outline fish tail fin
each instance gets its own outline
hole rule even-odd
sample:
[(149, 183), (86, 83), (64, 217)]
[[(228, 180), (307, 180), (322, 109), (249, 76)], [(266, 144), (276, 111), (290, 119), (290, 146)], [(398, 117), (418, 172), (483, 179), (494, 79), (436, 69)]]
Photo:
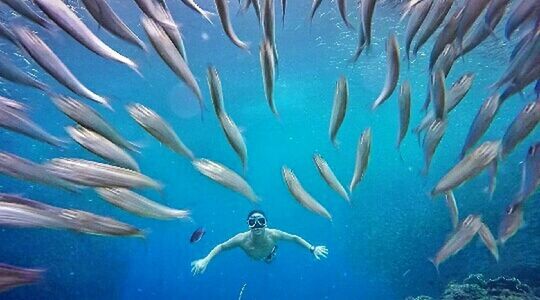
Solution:
[(428, 259), (433, 265), (434, 266), (437, 273), (437, 276), (440, 276), (439, 265), (436, 261), (435, 258), (428, 258)]
[[(214, 26), (214, 24), (210, 17), (212, 17), (216, 16), (216, 14), (212, 12), (203, 10), (201, 13), (202, 17), (207, 21), (213, 26)], [(240, 8), (239, 13), (242, 11)]]
[(127, 142), (126, 148), (129, 150), (138, 154), (141, 154), (142, 145), (139, 144), (134, 142)]
[(194, 221), (191, 216), (191, 211), (189, 210), (175, 210), (173, 214), (173, 216), (179, 219), (183, 219), (192, 223), (194, 223)]

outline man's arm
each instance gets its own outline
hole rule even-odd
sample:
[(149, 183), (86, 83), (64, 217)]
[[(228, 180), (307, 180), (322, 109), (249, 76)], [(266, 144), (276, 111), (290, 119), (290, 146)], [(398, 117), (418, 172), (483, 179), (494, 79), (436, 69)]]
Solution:
[(325, 246), (316, 246), (312, 245), (301, 237), (296, 235), (290, 234), (286, 232), (275, 229), (271, 229), (275, 239), (279, 240), (292, 241), (309, 250), (314, 254), (317, 259), (320, 259), (320, 257), (326, 258), (328, 251)]
[(194, 275), (199, 274), (204, 272), (206, 268), (209, 263), (216, 255), (225, 250), (231, 249), (240, 245), (242, 239), (243, 233), (239, 233), (230, 239), (220, 244), (213, 248), (207, 256), (201, 259), (191, 262), (192, 267), (192, 271)]

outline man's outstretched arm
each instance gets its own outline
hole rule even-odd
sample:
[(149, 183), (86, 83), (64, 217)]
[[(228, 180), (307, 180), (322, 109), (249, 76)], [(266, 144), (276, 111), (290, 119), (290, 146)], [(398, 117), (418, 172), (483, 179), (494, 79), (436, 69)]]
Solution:
[(301, 237), (296, 235), (290, 234), (286, 232), (279, 230), (273, 229), (273, 233), (276, 239), (296, 242), (298, 244), (311, 251), (317, 259), (320, 259), (321, 257), (326, 258), (328, 254), (328, 249), (324, 246), (316, 246), (312, 245)]
[(205, 270), (207, 266), (214, 257), (222, 251), (231, 249), (240, 245), (241, 239), (242, 234), (240, 233), (228, 240), (220, 244), (213, 248), (207, 256), (201, 259), (194, 261), (191, 263), (193, 275), (202, 274)]

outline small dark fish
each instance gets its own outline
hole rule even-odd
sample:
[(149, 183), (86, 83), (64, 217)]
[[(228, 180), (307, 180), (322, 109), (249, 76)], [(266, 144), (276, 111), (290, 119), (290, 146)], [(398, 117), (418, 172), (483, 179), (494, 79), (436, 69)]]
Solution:
[(338, 131), (342, 124), (345, 117), (349, 95), (348, 85), (346, 77), (341, 76), (337, 82), (332, 111), (329, 129), (329, 135), (330, 139), (334, 146), (337, 146), (336, 138)]
[(396, 148), (399, 150), (401, 144), (409, 128), (411, 99), (411, 90), (409, 81), (405, 80), (402, 84), (400, 89), (400, 93), (398, 98), (399, 104), (398, 102), (399, 110), (399, 122), (400, 126), (399, 128)]
[(412, 13), (407, 24), (405, 36), (405, 57), (408, 62), (410, 62), (410, 58), (409, 55), (410, 51), (410, 47), (414, 38), (427, 16), (434, 1), (432, 0), (425, 0), (416, 4), (412, 9)]
[(4, 55), (0, 54), (0, 78), (19, 84), (31, 87), (47, 92), (49, 91), (49, 87), (47, 85), (31, 76), (23, 71)]
[(347, 9), (346, 0), (337, 0), (338, 10), (343, 21), (346, 26), (351, 29), (355, 29), (354, 28), (349, 21), (347, 15)]
[(501, 223), (500, 224), (498, 234), (498, 240), (501, 245), (505, 244), (507, 240), (517, 233), (517, 232), (521, 227), (523, 223), (523, 202), (516, 202), (518, 203), (513, 203), (506, 208), (505, 214)]
[(196, 243), (200, 241), (205, 234), (206, 232), (204, 228), (205, 227), (199, 227), (193, 232), (190, 238), (190, 243)]
[(505, 31), (505, 38), (510, 39), (513, 32), (523, 24), (527, 20), (532, 17), (537, 16), (538, 12), (540, 9), (540, 2), (536, 1), (525, 0), (521, 0), (515, 7), (511, 12), (506, 22)]
[(431, 164), (432, 158), (446, 130), (447, 126), (447, 121), (440, 119), (436, 119), (428, 128), (423, 141), (424, 163), (424, 167), (422, 171), (422, 175), (426, 176), (428, 173)]
[(430, 71), (433, 70), (435, 63), (443, 51), (446, 45), (453, 43), (456, 37), (457, 28), (464, 10), (465, 9), (461, 8), (454, 13), (440, 32), (434, 44), (430, 55), (429, 68)]
[(358, 141), (356, 153), (356, 159), (355, 164), (354, 171), (349, 188), (349, 193), (351, 193), (358, 183), (362, 180), (364, 176), (368, 166), (371, 148), (372, 137), (371, 132), (371, 128), (366, 128), (362, 133)]
[[(371, 109), (376, 109), (380, 105), (389, 98), (395, 89), (396, 88), (399, 77), (400, 62), (399, 61), (399, 48), (397, 40), (395, 34), (391, 33), (387, 40), (386, 48), (387, 62), (387, 72), (384, 86), (380, 94), (373, 104)], [(368, 2), (367, 0), (364, 2)]]
[(368, 49), (371, 44), (372, 30), (372, 21), (375, 9), (376, 1), (378, 0), (363, 0), (360, 5), (361, 11), (361, 15), (363, 34), (365, 38), (365, 44)]
[(499, 259), (499, 254), (498, 250), (497, 243), (493, 235), (489, 229), (486, 224), (482, 223), (480, 229), (479, 227), (478, 233), (481, 238), (481, 239), (491, 253), (498, 262)]
[(26, 4), (24, 0), (0, 0), (0, 2), (3, 2), (9, 6), (15, 11), (19, 14), (44, 28), (48, 29), (54, 26), (46, 19), (45, 19), (38, 14), (30, 7)]
[(439, 27), (443, 22), (451, 8), (455, 0), (435, 0), (429, 13), (424, 22), (423, 30), (420, 31), (418, 38), (413, 50), (413, 54), (416, 56), (418, 51), (427, 41)]
[(11, 289), (26, 285), (32, 284), (37, 282), (41, 280), (44, 272), (44, 270), (38, 269), (31, 269), (18, 267), (2, 263), (0, 263), (0, 293), (5, 292)]
[(506, 131), (503, 137), (502, 142), (501, 157), (504, 158), (524, 139), (528, 136), (537, 125), (540, 121), (540, 98), (534, 102), (528, 103), (523, 109), (516, 117), (510, 125)]
[(480, 139), (488, 129), (492, 122), (498, 110), (500, 97), (497, 93), (494, 95), (489, 97), (485, 100), (477, 113), (471, 126), (461, 153), (461, 157), (463, 158), (469, 149), (475, 145)]
[(470, 29), (476, 20), (492, 0), (475, 0), (473, 1), (468, 1), (464, 2), (464, 7), (463, 14), (460, 19), (457, 26), (456, 32), (456, 36), (457, 48), (460, 49), (462, 48), (462, 42), (466, 34)]
[[(245, 50), (249, 50), (249, 45), (246, 43), (240, 40), (234, 31), (231, 22), (228, 9), (228, 4), (226, 0), (214, 0), (224, 31), (231, 41), (234, 44), (238, 47)], [(258, 0), (253, 0), (256, 1)]]
[(312, 23), (314, 16), (316, 12), (320, 6), (322, 2), (322, 0), (313, 0), (310, 12), (310, 17), (309, 15), (310, 20), (310, 24)]
[(215, 13), (210, 12), (203, 9), (193, 0), (181, 0), (185, 5), (200, 15), (211, 24), (213, 25), (213, 23), (211, 19), (211, 17), (215, 16)]

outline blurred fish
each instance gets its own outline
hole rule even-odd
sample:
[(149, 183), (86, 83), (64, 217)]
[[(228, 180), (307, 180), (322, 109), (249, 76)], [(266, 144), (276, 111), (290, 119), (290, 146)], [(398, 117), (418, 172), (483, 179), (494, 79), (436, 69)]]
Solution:
[(121, 39), (138, 47), (147, 52), (146, 46), (132, 30), (126, 25), (105, 0), (81, 0), (87, 10), (100, 26), (104, 27), (107, 31)]
[(70, 229), (79, 232), (89, 234), (104, 236), (123, 236), (130, 237), (145, 238), (145, 233), (141, 230), (133, 226), (108, 217), (101, 216), (84, 211), (71, 209), (69, 210), (63, 209), (61, 215), (66, 221), (70, 225)]
[(274, 0), (263, 0), (263, 6), (261, 18), (262, 18), (262, 25), (264, 36), (264, 41), (270, 42), (272, 49), (273, 53), (273, 57), (276, 69), (278, 64), (279, 59), (276, 42), (275, 31), (275, 11)]
[(0, 108), (5, 109), (9, 109), (15, 112), (22, 113), (26, 112), (29, 108), (27, 106), (17, 101), (4, 97), (0, 96)]
[(250, 5), (253, 4), (254, 11), (258, 20), (260, 26), (261, 24), (261, 12), (259, 0), (245, 0), (245, 1), (241, 8), (241, 12), (244, 13), (248, 10)]
[[(389, 98), (393, 92), (397, 84), (399, 77), (400, 62), (399, 61), (399, 48), (395, 34), (391, 33), (387, 40), (386, 48), (387, 56), (387, 72), (385, 82), (383, 89), (378, 97), (374, 102), (372, 106), (372, 110), (376, 108)], [(367, 0), (364, 2), (368, 2)]]
[(137, 64), (130, 59), (122, 55), (111, 48), (96, 36), (62, 0), (33, 0), (41, 10), (61, 28), (81, 44), (98, 55), (124, 64), (136, 72), (139, 73)]
[(442, 71), (445, 77), (448, 76), (449, 73), (458, 55), (457, 51), (453, 44), (449, 44), (445, 46), (445, 47), (435, 63), (433, 69), (434, 73), (436, 69)]
[(337, 4), (339, 13), (345, 25), (350, 29), (354, 29), (354, 28), (349, 21), (347, 15), (347, 9), (346, 0), (336, 0)]
[(504, 158), (513, 151), (513, 150), (522, 140), (528, 136), (531, 131), (535, 128), (540, 120), (540, 98), (534, 102), (529, 102), (515, 118), (510, 125), (506, 131), (503, 137), (502, 142), (501, 157)]
[(138, 194), (127, 189), (119, 188), (96, 188), (96, 191), (100, 197), (112, 204), (127, 211), (143, 217), (147, 217), (157, 219), (162, 219), (166, 220), (171, 219), (178, 219), (189, 218), (190, 211), (186, 210), (181, 210), (170, 208), (148, 199)]
[(510, 39), (514, 31), (518, 28), (528, 19), (533, 17), (537, 15), (540, 10), (540, 2), (536, 1), (525, 0), (521, 0), (510, 13), (506, 22), (505, 31), (505, 38)]
[(445, 18), (450, 10), (455, 0), (435, 0), (429, 13), (424, 22), (423, 30), (419, 32), (417, 41), (414, 47), (413, 52), (414, 56), (416, 56), (419, 50), (427, 41), (439, 27), (443, 22)]
[(362, 133), (358, 141), (356, 153), (356, 160), (355, 164), (354, 173), (349, 187), (349, 191), (351, 194), (356, 185), (362, 180), (364, 176), (368, 166), (371, 148), (371, 143), (372, 137), (371, 132), (371, 128), (366, 128)]
[(443, 72), (438, 70), (432, 74), (431, 78), (430, 97), (433, 102), (433, 106), (435, 114), (434, 118), (444, 120), (446, 117), (446, 93), (445, 80), (445, 76)]
[[(505, 11), (505, 6), (493, 12), (493, 14), (488, 21), (488, 16), (486, 11), (486, 23), (480, 23), (475, 26), (473, 32), (469, 34), (464, 38), (463, 42), (459, 56), (463, 56), (475, 48), (483, 42), (488, 36), (492, 35), (496, 27), (502, 19)], [(488, 8), (488, 13), (491, 6), (491, 4)], [(498, 1), (492, 1), (492, 4), (496, 2)], [(505, 0), (503, 1), (509, 1)]]
[(505, 214), (501, 223), (500, 224), (498, 234), (498, 240), (501, 245), (504, 245), (508, 239), (512, 237), (521, 227), (523, 223), (523, 202), (516, 202), (518, 203), (513, 203), (507, 207)]
[(254, 192), (250, 185), (239, 175), (225, 166), (213, 161), (207, 160), (209, 159), (196, 159), (192, 161), (193, 166), (203, 175), (220, 184), (244, 196), (248, 199), (253, 202), (259, 201), (259, 198)]
[(343, 198), (350, 203), (349, 197), (345, 189), (341, 184), (328, 164), (320, 154), (314, 154), (313, 159), (318, 170), (320, 174), (328, 185), (335, 191)]
[(89, 106), (72, 98), (66, 96), (54, 95), (50, 97), (55, 106), (68, 117), (82, 126), (99, 134), (118, 146), (131, 151), (137, 151), (138, 147), (124, 139), (112, 126), (107, 123), (99, 113)]
[(284, 26), (285, 16), (286, 12), (287, 0), (281, 0), (282, 16), (282, 26)]
[(491, 253), (498, 262), (499, 259), (499, 254), (498, 250), (497, 243), (493, 235), (489, 229), (486, 224), (482, 223), (478, 231), (478, 233), (481, 238), (481, 239)]
[(446, 204), (449, 210), (452, 223), (454, 230), (457, 229), (458, 224), (459, 220), (459, 213), (456, 200), (454, 194), (452, 190), (449, 190), (449, 191), (445, 193), (445, 196)]
[(151, 19), (143, 16), (141, 22), (152, 44), (162, 59), (169, 67), (192, 91), (198, 99), (201, 112), (201, 116), (204, 109), (204, 105), (202, 95), (198, 84), (194, 76), (188, 66), (163, 28)]
[[(358, 40), (357, 44), (356, 49), (351, 59), (350, 60), (351, 63), (356, 63), (359, 57), (363, 51), (366, 46), (366, 42), (363, 29), (362, 21), (360, 18), (359, 21)], [(361, 15), (361, 8), (359, 5), (358, 10), (358, 15)]]
[(398, 102), (399, 110), (399, 125), (400, 123), (398, 134), (397, 142), (396, 147), (399, 151), (401, 143), (406, 135), (409, 126), (411, 105), (411, 91), (409, 79), (402, 82), (398, 99), (399, 103)]
[(492, 0), (476, 0), (472, 1), (468, 1), (464, 2), (463, 13), (457, 25), (456, 34), (456, 38), (457, 48), (461, 50), (463, 40), (466, 34), (474, 24), (476, 20)]
[(47, 205), (43, 203), (23, 198), (17, 195), (6, 194), (0, 193), (0, 226), (6, 227), (29, 228), (65, 229), (69, 229), (69, 226), (64, 219), (59, 216), (61, 213), (61, 209)]
[(190, 238), (190, 243), (195, 243), (201, 240), (205, 233), (206, 232), (204, 228), (203, 227), (199, 227), (193, 232)]
[(144, 14), (162, 27), (173, 28), (177, 27), (176, 24), (165, 15), (163, 10), (161, 10), (160, 0), (135, 0), (136, 3), (143, 12)]
[(329, 136), (331, 141), (334, 146), (337, 146), (336, 136), (344, 120), (347, 108), (349, 93), (347, 78), (341, 75), (337, 82), (332, 111), (329, 129)]
[(405, 36), (405, 56), (406, 60), (410, 63), (410, 59), (409, 55), (410, 51), (410, 47), (414, 38), (428, 14), (433, 3), (433, 0), (425, 0), (416, 4), (412, 9), (412, 13), (407, 24)]
[(216, 114), (226, 137), (229, 143), (240, 159), (243, 167), (244, 173), (247, 169), (247, 163), (248, 157), (246, 144), (239, 128), (229, 116), (225, 110), (223, 99), (222, 88), (220, 79), (216, 69), (212, 66), (210, 66), (207, 72), (209, 89)]
[(214, 0), (224, 31), (231, 41), (235, 45), (240, 48), (248, 51), (249, 45), (238, 38), (232, 26), (229, 14), (227, 0)]
[(496, 160), (501, 146), (501, 141), (486, 141), (466, 156), (441, 178), (431, 192), (432, 197), (433, 196), (452, 190), (459, 186), (466, 181), (474, 177)]
[(16, 12), (22, 16), (35, 23), (43, 27), (44, 28), (49, 29), (53, 27), (51, 23), (46, 19), (42, 17), (26, 4), (24, 0), (0, 0), (0, 2), (4, 3), (10, 7)]
[(4, 55), (0, 54), (0, 78), (19, 84), (35, 88), (47, 92), (49, 91), (49, 87), (45, 84), (26, 73), (17, 66), (12, 62)]
[(456, 254), (466, 246), (473, 238), (479, 230), (482, 224), (480, 216), (470, 215), (459, 225), (459, 227), (446, 242), (443, 246), (437, 253), (434, 258), (430, 259), (434, 265), (438, 272), (440, 264), (452, 256)]
[(71, 72), (49, 47), (34, 33), (29, 29), (21, 27), (15, 27), (13, 31), (16, 36), (18, 41), (24, 50), (45, 70), (60, 83), (75, 93), (81, 96), (89, 99), (101, 104), (110, 109), (112, 109), (107, 99), (94, 93), (82, 84)]
[(193, 0), (181, 0), (185, 5), (200, 15), (212, 25), (213, 25), (213, 23), (211, 19), (211, 17), (215, 16), (215, 13), (210, 12), (203, 9)]
[(312, 4), (309, 17), (310, 21), (310, 27), (313, 20), (315, 14), (319, 7), (322, 2), (322, 0), (313, 0), (312, 3)]
[(501, 103), (513, 95), (517, 93), (521, 93), (523, 89), (536, 80), (537, 80), (537, 84), (535, 88), (536, 93), (536, 97), (540, 97), (540, 86), (537, 79), (540, 78), (540, 55), (534, 62), (523, 68), (519, 72), (512, 80), (512, 81), (506, 88), (501, 95)]
[(540, 143), (536, 143), (529, 147), (525, 160), (522, 167), (521, 178), (521, 183), (519, 192), (516, 197), (513, 203), (522, 202), (528, 199), (536, 190), (540, 184)]
[(3, 38), (7, 40), (15, 45), (19, 44), (18, 43), (14, 35), (8, 27), (2, 22), (0, 22), (0, 38)]
[(140, 172), (138, 164), (131, 156), (118, 146), (104, 137), (92, 131), (81, 126), (77, 126), (75, 127), (67, 127), (66, 130), (68, 133), (76, 142), (89, 151), (106, 160), (121, 167), (131, 169), (135, 171)]
[(266, 99), (269, 104), (271, 110), (274, 115), (278, 116), (277, 110), (275, 106), (274, 98), (274, 94), (275, 72), (276, 74), (275, 66), (275, 62), (273, 50), (271, 45), (269, 41), (265, 39), (260, 46), (260, 60), (263, 82), (265, 94)]
[(282, 175), (286, 185), (289, 191), (294, 198), (303, 206), (307, 209), (311, 211), (332, 221), (332, 217), (328, 211), (304, 189), (299, 181), (291, 169), (286, 166), (282, 166)]
[[(372, 21), (374, 13), (376, 2), (378, 0), (363, 0), (360, 4), (361, 11), (361, 15), (363, 34), (365, 38), (365, 44), (368, 49), (371, 44), (372, 30)], [(397, 41), (396, 44), (397, 46)]]
[(437, 38), (434, 43), (430, 56), (429, 65), (429, 71), (433, 70), (435, 63), (443, 51), (446, 45), (453, 43), (456, 38), (456, 34), (458, 25), (463, 14), (464, 9), (462, 8), (455, 11), (454, 13), (445, 25), (441, 30)]
[(162, 184), (138, 172), (131, 170), (115, 166), (81, 159), (63, 158), (55, 158), (46, 163), (44, 166), (48, 171), (63, 179), (83, 186), (96, 187), (113, 187), (136, 188), (151, 188), (160, 191), (164, 188)]
[(194, 154), (180, 139), (170, 125), (160, 116), (154, 111), (141, 104), (136, 103), (126, 106), (126, 109), (132, 118), (151, 135), (173, 151), (191, 160), (194, 160)]
[[(161, 26), (167, 35), (173, 43), (181, 56), (184, 60), (187, 65), (188, 61), (187, 55), (181, 33), (178, 26), (172, 27), (167, 27)], [(170, 11), (167, 6), (165, 1), (161, 0), (159, 9), (163, 11), (163, 15), (172, 22), (174, 22), (172, 15)]]
[[(484, 26), (492, 30), (493, 31), (498, 23), (504, 14), (508, 5), (512, 0), (492, 0), (487, 7), (486, 12), (484, 18)], [(481, 26), (477, 26), (477, 28), (479, 27)]]
[(422, 171), (422, 175), (426, 176), (428, 173), (431, 164), (432, 158), (446, 130), (447, 126), (447, 121), (440, 119), (436, 119), (428, 128), (424, 138), (422, 146), (423, 146), (424, 158), (424, 167)]
[(54, 146), (61, 147), (66, 146), (66, 142), (50, 134), (38, 125), (32, 121), (23, 113), (19, 110), (14, 110), (13, 108), (0, 106), (0, 127), (10, 130), (17, 133), (25, 135), (31, 138)]
[(461, 159), (465, 156), (468, 150), (476, 144), (488, 129), (492, 122), (498, 110), (499, 106), (499, 101), (500, 97), (498, 93), (489, 97), (484, 101), (476, 115), (470, 128), (463, 147), (461, 153)]
[(35, 163), (10, 153), (4, 152), (0, 152), (0, 173), (18, 179), (37, 183), (61, 188), (71, 192), (75, 192), (79, 190), (79, 186), (60, 178), (49, 171), (41, 165)]
[(0, 293), (5, 292), (14, 288), (35, 283), (41, 280), (43, 275), (44, 270), (38, 269), (32, 269), (17, 267), (2, 263), (0, 263)]

